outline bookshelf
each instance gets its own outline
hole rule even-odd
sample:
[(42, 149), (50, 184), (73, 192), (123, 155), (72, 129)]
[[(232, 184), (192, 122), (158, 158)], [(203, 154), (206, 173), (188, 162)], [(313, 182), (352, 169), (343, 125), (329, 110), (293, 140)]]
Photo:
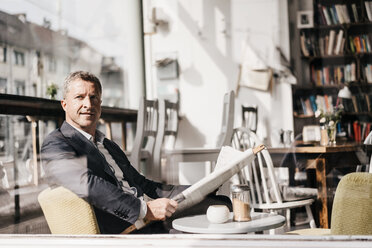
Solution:
[[(339, 134), (361, 143), (372, 127), (372, 14), (372, 0), (323, 0), (303, 1), (288, 0), (291, 43), (291, 64), (299, 83), (293, 87), (294, 131), (296, 135), (300, 134), (304, 125), (315, 125), (319, 123), (314, 114), (316, 109), (322, 108), (326, 111), (341, 103), (345, 106), (345, 111), (338, 129)], [(297, 28), (297, 11), (312, 10), (314, 23), (313, 27)], [(338, 93), (347, 84), (352, 94), (351, 99), (339, 98)]]

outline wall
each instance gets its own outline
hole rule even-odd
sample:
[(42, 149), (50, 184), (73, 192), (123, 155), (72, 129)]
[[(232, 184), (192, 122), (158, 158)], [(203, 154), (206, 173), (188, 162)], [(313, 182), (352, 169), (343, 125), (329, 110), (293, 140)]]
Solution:
[[(268, 65), (276, 69), (283, 69), (279, 61), (279, 54), (275, 47), (280, 47), (286, 58), (289, 58), (289, 45), (287, 13), (287, 0), (205, 0), (201, 1), (179, 0), (175, 1), (155, 0), (146, 0), (144, 4), (145, 13), (144, 17), (145, 28), (146, 66), (147, 94), (148, 98), (167, 97), (179, 88), (182, 120), (180, 124), (176, 147), (198, 147), (202, 146), (213, 147), (220, 131), (222, 115), (222, 102), (224, 93), (230, 90), (236, 90), (239, 73), (239, 65), (242, 61), (242, 55), (245, 41), (249, 44)], [(235, 126), (241, 126), (241, 105), (258, 105), (259, 113), (258, 135), (268, 144), (279, 144), (279, 129), (293, 130), (292, 101), (291, 88), (290, 84), (275, 81), (269, 91), (259, 91), (248, 88), (241, 87), (236, 98), (235, 115)], [(178, 59), (180, 70), (179, 79), (163, 80), (157, 79), (155, 63), (157, 59), (171, 55)], [(180, 165), (180, 183), (192, 183), (205, 175), (204, 167), (199, 164), (189, 165)], [(151, 26), (151, 22), (161, 23), (155, 28)], [(155, 8), (156, 18), (152, 15), (151, 8)]]
[[(150, 41), (152, 56), (146, 57), (153, 62), (147, 66), (152, 68), (152, 78), (147, 77), (148, 84), (147, 89), (167, 83), (180, 90), (181, 111), (183, 118), (180, 124), (179, 137), (176, 146), (182, 147), (203, 146), (213, 146), (220, 130), (221, 120), (222, 101), (225, 91), (236, 90), (240, 63), (242, 59), (243, 44), (246, 40), (267, 63), (276, 68), (280, 68), (276, 46), (279, 46), (287, 58), (289, 58), (289, 45), (287, 14), (287, 3), (283, 0), (213, 0), (193, 1), (181, 0), (175, 1), (154, 0), (145, 2), (145, 9), (153, 7), (157, 8), (158, 19), (163, 19), (168, 23), (165, 29), (161, 26), (157, 28), (156, 33), (147, 38), (147, 45)], [(259, 121), (258, 134), (270, 144), (269, 136), (273, 132), (275, 136), (281, 129), (293, 129), (291, 88), (290, 84), (275, 82), (270, 91), (264, 92), (242, 87), (239, 92), (236, 101), (236, 127), (241, 124), (241, 104), (251, 105), (256, 104), (259, 108)], [(153, 65), (157, 56), (168, 53), (177, 54), (180, 70), (180, 79), (166, 82), (156, 79)]]

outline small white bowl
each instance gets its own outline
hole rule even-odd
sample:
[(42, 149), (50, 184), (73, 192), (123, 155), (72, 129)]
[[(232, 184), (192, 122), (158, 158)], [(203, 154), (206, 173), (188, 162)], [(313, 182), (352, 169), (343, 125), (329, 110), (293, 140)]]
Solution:
[(229, 218), (230, 212), (226, 205), (211, 205), (207, 210), (207, 218), (210, 223), (216, 224), (220, 224), (226, 222)]

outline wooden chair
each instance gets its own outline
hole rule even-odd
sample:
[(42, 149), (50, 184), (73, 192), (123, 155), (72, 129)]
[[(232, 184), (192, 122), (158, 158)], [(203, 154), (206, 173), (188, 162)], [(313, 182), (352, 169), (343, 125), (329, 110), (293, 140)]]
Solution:
[(235, 95), (232, 90), (224, 95), (221, 131), (217, 139), (216, 146), (212, 148), (192, 148), (170, 149), (166, 149), (164, 153), (166, 157), (166, 169), (167, 175), (165, 175), (167, 183), (178, 184), (180, 179), (178, 178), (179, 172), (179, 162), (216, 162), (221, 147), (225, 145), (230, 145), (233, 131), (234, 119), (234, 111)]
[(333, 203), (331, 219), (331, 229), (325, 229), (319, 228), (308, 230), (310, 229), (302, 229), (289, 232), (287, 234), (308, 235), (372, 235), (372, 212), (371, 208), (372, 204), (372, 199), (371, 195), (372, 189), (372, 174), (363, 172), (355, 172), (343, 176), (338, 185), (336, 191)]
[[(266, 149), (260, 152), (254, 161), (240, 172), (237, 179), (238, 183), (249, 184), (251, 191), (251, 207), (254, 209), (259, 209), (272, 212), (285, 211), (287, 226), (288, 229), (290, 226), (290, 209), (295, 208), (305, 207), (307, 215), (307, 219), (302, 222), (296, 222), (297, 225), (309, 223), (311, 228), (315, 228), (315, 223), (310, 206), (314, 201), (314, 199), (304, 199), (285, 201), (276, 178), (272, 161), (269, 153)], [(232, 146), (237, 149), (244, 150), (254, 147), (257, 145), (262, 143), (254, 132), (242, 127), (234, 129), (234, 132), (232, 140)]]
[[(158, 125), (158, 100), (147, 100), (144, 98), (141, 100), (137, 118), (136, 134), (132, 150), (129, 157), (130, 161), (135, 168), (140, 172), (145, 175), (149, 174), (147, 170), (153, 165), (153, 156), (155, 141), (157, 135)], [(145, 165), (141, 166), (141, 161), (145, 161)]]
[(153, 166), (151, 168), (151, 173), (148, 175), (154, 180), (165, 180), (165, 177), (161, 177), (166, 173), (162, 173), (162, 157), (164, 149), (172, 149), (174, 148), (178, 131), (179, 117), (179, 102), (174, 103), (167, 100), (159, 100), (159, 117), (158, 130), (154, 150)]
[(73, 192), (61, 186), (53, 189), (49, 188), (42, 191), (38, 196), (38, 200), (52, 234), (99, 234), (100, 232), (93, 208), (87, 202), (80, 198)]
[(256, 106), (242, 106), (242, 126), (249, 129), (255, 133), (256, 133), (257, 129), (258, 119), (258, 107)]

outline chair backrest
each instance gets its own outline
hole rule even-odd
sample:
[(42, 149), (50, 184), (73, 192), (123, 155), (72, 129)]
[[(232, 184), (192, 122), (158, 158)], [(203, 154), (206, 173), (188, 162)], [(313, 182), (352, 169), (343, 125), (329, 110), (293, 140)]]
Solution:
[[(250, 165), (244, 167), (242, 171), (238, 174), (239, 183), (247, 184), (250, 186), (251, 198), (251, 203), (253, 208), (263, 204), (270, 204), (275, 202), (282, 203), (283, 201), (275, 175), (273, 163), (270, 155), (268, 151), (265, 149), (256, 155), (256, 158), (252, 161)], [(244, 127), (234, 128), (232, 140), (232, 147), (243, 151), (256, 146), (262, 143), (254, 132)]]
[(161, 166), (162, 150), (165, 148), (170, 149), (174, 148), (177, 136), (179, 123), (179, 102), (174, 103), (167, 100), (159, 100), (159, 122), (157, 135), (155, 144), (154, 153), (153, 165), (149, 174), (153, 180), (161, 180)]
[(350, 235), (372, 235), (372, 229), (372, 173), (355, 172), (346, 175), (342, 178), (337, 187), (333, 204), (331, 220), (331, 234)]
[(69, 190), (61, 186), (53, 189), (49, 188), (42, 191), (38, 196), (38, 200), (48, 224), (49, 227), (52, 234), (99, 234), (100, 232), (93, 208), (85, 201)]
[(136, 134), (130, 158), (132, 165), (139, 171), (141, 171), (141, 167), (140, 165), (142, 156), (141, 155), (145, 153), (147, 154), (146, 158), (148, 167), (152, 167), (152, 162), (153, 154), (158, 127), (158, 100), (147, 100), (142, 97), (137, 117)]
[(256, 106), (242, 106), (242, 126), (247, 128), (256, 133), (257, 129), (258, 119), (258, 107)]
[(234, 123), (234, 115), (235, 95), (234, 91), (230, 91), (224, 95), (223, 107), (222, 120), (221, 130), (216, 143), (216, 147), (220, 147), (231, 144), (231, 138), (233, 133)]

